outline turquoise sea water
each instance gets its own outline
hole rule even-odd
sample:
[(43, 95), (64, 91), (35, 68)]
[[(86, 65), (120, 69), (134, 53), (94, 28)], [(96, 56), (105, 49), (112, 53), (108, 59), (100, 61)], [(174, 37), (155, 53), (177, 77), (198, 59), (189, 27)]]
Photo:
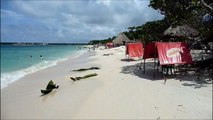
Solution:
[(66, 60), (68, 56), (79, 54), (83, 51), (81, 50), (79, 48), (83, 48), (83, 46), (77, 45), (45, 45), (37, 46), (39, 45), (29, 46), (23, 46), (5, 45), (1, 45), (1, 88), (6, 87), (9, 83), (13, 82), (26, 75), (45, 68), (55, 65), (60, 61)]

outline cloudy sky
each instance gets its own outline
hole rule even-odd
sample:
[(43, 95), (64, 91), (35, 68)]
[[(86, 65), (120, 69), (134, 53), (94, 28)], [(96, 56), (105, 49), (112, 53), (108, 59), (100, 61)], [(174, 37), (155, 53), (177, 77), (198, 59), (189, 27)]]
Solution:
[(126, 31), (128, 27), (133, 26), (141, 25), (148, 21), (161, 19), (164, 17), (158, 12), (147, 6), (149, 5), (149, 0), (80, 0), (16, 0), (1, 0), (1, 42), (49, 42), (78, 43), (87, 42), (91, 40), (98, 39), (103, 39), (115, 36), (122, 31)]

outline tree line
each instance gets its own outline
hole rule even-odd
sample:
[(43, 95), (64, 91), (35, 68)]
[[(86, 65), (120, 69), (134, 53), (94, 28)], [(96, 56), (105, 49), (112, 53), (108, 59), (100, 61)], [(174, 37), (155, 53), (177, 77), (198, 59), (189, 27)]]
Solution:
[[(163, 16), (164, 14), (164, 18), (165, 19), (146, 22), (145, 24), (138, 26), (132, 26), (128, 28), (128, 31), (123, 31), (124, 34), (131, 40), (139, 40), (144, 43), (154, 41), (158, 41), (160, 40), (165, 41), (168, 39), (164, 39), (163, 33), (168, 27), (173, 26), (182, 25), (186, 24), (198, 30), (200, 34), (199, 33), (199, 37), (208, 39), (210, 42), (212, 38), (213, 18), (213, 4), (212, 0), (150, 0), (150, 2), (149, 7), (151, 7), (156, 10), (160, 11)], [(113, 37), (102, 40), (93, 40), (88, 43), (90, 44), (94, 44), (110, 42), (116, 37), (114, 35)], [(179, 42), (180, 41), (188, 38), (179, 38)]]

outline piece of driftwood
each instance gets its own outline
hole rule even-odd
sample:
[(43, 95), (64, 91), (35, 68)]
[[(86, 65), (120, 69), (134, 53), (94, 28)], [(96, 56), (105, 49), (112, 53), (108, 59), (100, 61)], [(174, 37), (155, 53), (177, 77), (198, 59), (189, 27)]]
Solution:
[(83, 79), (96, 76), (99, 74), (94, 73), (93, 74), (89, 74), (82, 77), (70, 77), (70, 79), (72, 79), (74, 81)]
[(52, 80), (50, 80), (45, 90), (41, 90), (41, 93), (44, 95), (49, 93), (54, 89), (56, 89), (60, 87), (58, 86), (55, 84), (54, 84)]
[(83, 68), (75, 70), (72, 71), (80, 71), (93, 70), (101, 69), (98, 67), (92, 67), (88, 68)]
[(41, 90), (41, 92), (44, 96), (45, 95), (51, 92), (53, 89), (47, 89), (45, 90)]
[(113, 55), (113, 53), (106, 53), (108, 54), (103, 54), (103, 56), (106, 56)]

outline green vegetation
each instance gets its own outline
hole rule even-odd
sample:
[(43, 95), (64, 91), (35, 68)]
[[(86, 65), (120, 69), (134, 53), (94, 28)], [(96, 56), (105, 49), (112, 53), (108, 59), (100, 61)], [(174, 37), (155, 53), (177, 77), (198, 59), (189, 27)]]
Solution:
[[(145, 23), (145, 24), (138, 26), (132, 26), (128, 28), (128, 31), (123, 31), (126, 36), (131, 40), (137, 39), (142, 41), (144, 43), (154, 41), (164, 41), (167, 39), (163, 39), (163, 32), (170, 26), (185, 25), (186, 24), (193, 28), (197, 29), (200, 33), (198, 37), (202, 38), (202, 40), (207, 39), (211, 40), (213, 24), (212, 20), (211, 18), (208, 22), (204, 22), (204, 16), (207, 15), (213, 16), (213, 4), (212, 0), (150, 0), (150, 2), (149, 6), (156, 10), (158, 10), (165, 16), (163, 20), (150, 21)], [(88, 43), (91, 44), (96, 44), (100, 43), (104, 44), (104, 43), (112, 41), (115, 37), (114, 35), (112, 38), (110, 38), (103, 40), (93, 40)], [(180, 38), (176, 41), (180, 41), (188, 38)]]
[(137, 39), (139, 39), (144, 43), (152, 41), (157, 41), (161, 36), (165, 30), (169, 27), (169, 24), (164, 20), (158, 20), (156, 21), (147, 22), (143, 25), (139, 26), (134, 26), (127, 28), (130, 30), (124, 32), (130, 40)]
[(156, 10), (160, 10), (161, 12), (165, 17), (165, 19), (170, 26), (182, 25), (187, 24), (192, 27), (196, 29), (200, 32), (200, 37), (204, 37), (209, 35), (212, 30), (212, 23), (207, 25), (202, 22), (203, 16), (207, 14), (213, 15), (213, 11), (212, 4), (213, 6), (212, 0), (170, 0), (150, 0), (150, 4), (149, 6)]
[(113, 37), (101, 40), (91, 40), (88, 44), (92, 45), (96, 44), (100, 44), (98, 43), (103, 44), (104, 44), (108, 42), (113, 42), (111, 41), (117, 37), (115, 36), (113, 36)]
[[(133, 26), (128, 28), (128, 31), (125, 31), (123, 32), (130, 40), (139, 39), (143, 42), (156, 41), (156, 40), (159, 36), (159, 35), (163, 34), (163, 33), (169, 26), (169, 24), (164, 20), (158, 20), (156, 21), (147, 22), (143, 25), (139, 26)], [(102, 40), (93, 40), (88, 43), (89, 44), (100, 44), (98, 43), (105, 44), (107, 42), (113, 42), (111, 41), (117, 37), (113, 36), (114, 37)]]

